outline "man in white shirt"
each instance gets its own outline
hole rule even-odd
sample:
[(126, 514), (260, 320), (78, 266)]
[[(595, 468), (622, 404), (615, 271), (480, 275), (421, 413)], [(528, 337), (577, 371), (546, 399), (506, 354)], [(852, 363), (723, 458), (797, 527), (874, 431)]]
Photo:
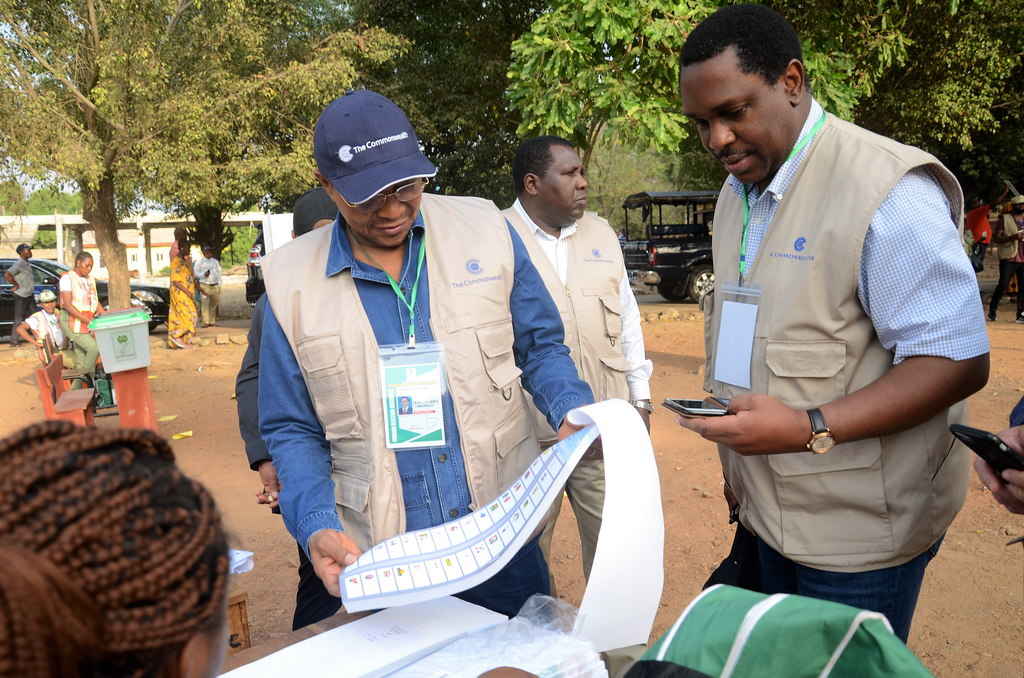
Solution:
[(207, 244), (203, 249), (203, 257), (194, 263), (193, 268), (195, 279), (199, 284), (200, 291), (202, 295), (202, 314), (203, 322), (202, 327), (216, 326), (216, 318), (221, 290), (222, 274), (219, 261), (213, 257), (213, 247)]
[(56, 313), (57, 297), (53, 290), (45, 289), (40, 293), (39, 300), (41, 310), (31, 315), (16, 327), (16, 331), (25, 341), (36, 345), (40, 352), (40, 358), (46, 365), (59, 352), (62, 358), (65, 369), (73, 369), (75, 365), (74, 351), (69, 348), (67, 340), (59, 326), (58, 316)]
[[(560, 312), (565, 326), (565, 340), (582, 379), (592, 387), (596, 401), (616, 397), (629, 400), (637, 409), (649, 430), (651, 410), (649, 379), (653, 364), (646, 359), (639, 310), (628, 282), (617, 236), (604, 219), (585, 212), (587, 183), (579, 156), (569, 141), (557, 136), (542, 136), (526, 140), (518, 150), (513, 163), (513, 178), (517, 201), (502, 213), (518, 232)], [(582, 462), (571, 475), (565, 488), (579, 525), (585, 577), (589, 578), (603, 511), (604, 495), (604, 461)], [(541, 417), (535, 417), (542, 447), (553, 444), (556, 435)], [(541, 541), (546, 556), (550, 556), (550, 544), (557, 513), (558, 504)]]

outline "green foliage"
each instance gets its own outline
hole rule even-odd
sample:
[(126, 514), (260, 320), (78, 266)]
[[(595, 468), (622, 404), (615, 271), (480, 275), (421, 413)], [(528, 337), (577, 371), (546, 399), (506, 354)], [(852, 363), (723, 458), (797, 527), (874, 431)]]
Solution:
[(510, 107), (523, 115), (518, 131), (521, 136), (549, 133), (567, 137), (583, 151), (584, 165), (589, 164), (590, 153), (602, 137), (643, 149), (651, 147), (662, 151), (674, 149), (686, 135), (678, 94), (678, 53), (690, 30), (715, 7), (699, 0), (676, 2), (661, 0), (608, 2), (604, 0), (559, 0), (533, 24), (529, 31), (513, 43), (508, 96)]
[(161, 276), (170, 276), (171, 272), (171, 270), (170, 266), (166, 266), (159, 270), (158, 274)]
[(514, 202), (510, 165), (519, 141), (516, 132), (518, 121), (509, 115), (504, 102), (513, 39), (525, 33), (547, 5), (546, 0), (502, 0), (496, 3), (479, 0), (358, 0), (352, 4), (354, 19), (406, 37), (413, 45), (403, 56), (366, 73), (366, 85), (392, 98), (409, 116), (426, 154), (439, 169), (435, 187), (445, 194), (466, 194), (487, 197), (503, 207)]
[(219, 258), (223, 267), (247, 264), (249, 252), (259, 234), (259, 230), (255, 228), (247, 228), (241, 228), (236, 230), (229, 246), (222, 251)]
[(34, 249), (56, 249), (57, 245), (56, 231), (47, 231), (37, 230), (35, 235), (31, 244)]
[(41, 189), (33, 192), (26, 203), (26, 213), (30, 215), (51, 215), (55, 213), (66, 214), (81, 214), (83, 203), (81, 193), (68, 193), (46, 189)]
[(608, 220), (616, 232), (621, 232), (625, 224), (624, 212), (622, 205), (627, 196), (636, 192), (677, 190), (666, 170), (673, 160), (672, 154), (656, 152), (652, 150), (642, 151), (620, 144), (605, 144), (595, 148), (586, 177), (589, 183), (587, 211), (594, 211)]

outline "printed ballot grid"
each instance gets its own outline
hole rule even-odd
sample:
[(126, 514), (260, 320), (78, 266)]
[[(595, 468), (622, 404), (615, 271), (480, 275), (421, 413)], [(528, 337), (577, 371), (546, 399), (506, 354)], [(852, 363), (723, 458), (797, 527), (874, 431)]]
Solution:
[[(492, 563), (511, 547), (537, 509), (548, 506), (544, 496), (561, 488), (561, 481), (556, 485), (559, 473), (581, 445), (585, 449), (597, 435), (596, 431), (585, 430), (541, 453), (515, 483), (493, 501), (467, 517), (425, 530), (404, 533), (382, 542), (363, 554), (342, 573), (343, 597), (346, 604), (380, 596), (379, 607), (394, 604), (386, 600), (387, 596), (459, 581)], [(583, 433), (589, 434), (576, 440)]]

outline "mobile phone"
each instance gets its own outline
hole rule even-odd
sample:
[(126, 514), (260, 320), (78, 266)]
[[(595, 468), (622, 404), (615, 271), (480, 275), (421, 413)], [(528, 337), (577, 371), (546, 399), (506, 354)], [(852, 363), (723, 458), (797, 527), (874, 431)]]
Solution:
[(998, 473), (1008, 468), (1024, 471), (1024, 456), (1011, 448), (1003, 441), (990, 432), (958, 424), (951, 424), (950, 432), (983, 459)]
[(704, 400), (688, 399), (668, 398), (664, 400), (663, 405), (673, 411), (684, 416), (695, 417), (703, 417), (722, 416), (728, 412), (725, 407), (720, 407), (718, 402), (709, 402)]

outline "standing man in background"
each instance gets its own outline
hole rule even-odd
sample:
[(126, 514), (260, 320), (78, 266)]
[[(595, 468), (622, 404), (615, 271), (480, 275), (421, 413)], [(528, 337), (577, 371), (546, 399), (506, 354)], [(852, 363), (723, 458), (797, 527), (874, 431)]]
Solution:
[[(540, 136), (523, 141), (514, 158), (512, 171), (516, 202), (502, 213), (517, 231), (559, 311), (565, 332), (565, 340), (580, 377), (591, 386), (596, 402), (614, 397), (630, 401), (637, 409), (649, 431), (652, 409), (649, 380), (654, 366), (645, 356), (639, 309), (629, 285), (617, 237), (606, 220), (585, 212), (588, 185), (579, 155), (568, 140), (555, 136)], [(566, 491), (576, 517), (582, 548), (584, 577), (589, 579), (602, 519), (605, 485), (603, 460), (580, 462), (567, 480)], [(555, 432), (536, 408), (532, 408), (542, 450), (558, 441)], [(540, 543), (549, 562), (551, 542), (561, 502), (556, 502)], [(553, 576), (551, 596), (556, 596)]]
[(23, 243), (17, 247), (16, 252), (19, 257), (4, 274), (6, 280), (13, 285), (12, 290), (14, 297), (14, 312), (10, 340), (11, 347), (15, 347), (19, 345), (17, 329), (27, 317), (38, 311), (34, 295), (34, 279), (31, 266), (28, 261), (32, 255), (32, 250), (30, 245)]
[(986, 384), (989, 368), (989, 345), (975, 277), (961, 243), (962, 195), (954, 176), (933, 156), (825, 114), (810, 92), (798, 34), (780, 13), (753, 3), (719, 8), (689, 34), (680, 59), (680, 90), (684, 112), (695, 124), (703, 145), (731, 173), (718, 201), (713, 239), (715, 287), (704, 299), (706, 350), (705, 391), (731, 399), (727, 416), (675, 421), (718, 444), (726, 481), (739, 501), (739, 521), (757, 536), (763, 592), (806, 595), (884, 613), (901, 639), (907, 640), (925, 569), (967, 496), (971, 453), (951, 437), (949, 424), (967, 421), (967, 398)]
[[(266, 298), (264, 293), (254, 306), (248, 337), (248, 344), (236, 381), (236, 399), (240, 433), (243, 439), (250, 468), (259, 474), (262, 487), (256, 494), (257, 504), (268, 505), (273, 513), (279, 514), (278, 497), (281, 486), (268, 449), (259, 432), (259, 371), (261, 339)], [(311, 565), (304, 549), (298, 546), (298, 583), (292, 629), (296, 630), (332, 615), (340, 609), (341, 600), (329, 593)], [(319, 228), (333, 225), (338, 210), (327, 196), (323, 188), (318, 186), (305, 192), (296, 202), (293, 212), (292, 238), (296, 238)]]
[(993, 204), (1000, 203), (1009, 191), (1008, 186), (997, 198), (987, 203), (982, 203), (979, 197), (972, 198), (968, 205), (968, 209), (965, 215), (965, 229), (970, 230), (974, 241), (971, 254), (972, 264), (976, 272), (981, 272), (984, 267), (984, 260), (991, 238), (992, 228), (988, 218)]
[(1024, 324), (1024, 196), (1018, 195), (1011, 200), (1011, 209), (1009, 213), (1002, 215), (993, 231), (992, 242), (998, 246), (997, 251), (999, 262), (999, 279), (991, 300), (987, 317), (989, 321), (995, 321), (998, 304), (1009, 286), (1012, 279), (1016, 278), (1018, 292), (1016, 296), (1016, 311), (1015, 318), (1017, 323)]
[(216, 318), (221, 291), (222, 275), (220, 262), (213, 257), (213, 246), (205, 245), (202, 249), (203, 257), (194, 263), (193, 270), (195, 279), (199, 284), (200, 291), (202, 295), (202, 314), (203, 322), (202, 327), (216, 326)]

